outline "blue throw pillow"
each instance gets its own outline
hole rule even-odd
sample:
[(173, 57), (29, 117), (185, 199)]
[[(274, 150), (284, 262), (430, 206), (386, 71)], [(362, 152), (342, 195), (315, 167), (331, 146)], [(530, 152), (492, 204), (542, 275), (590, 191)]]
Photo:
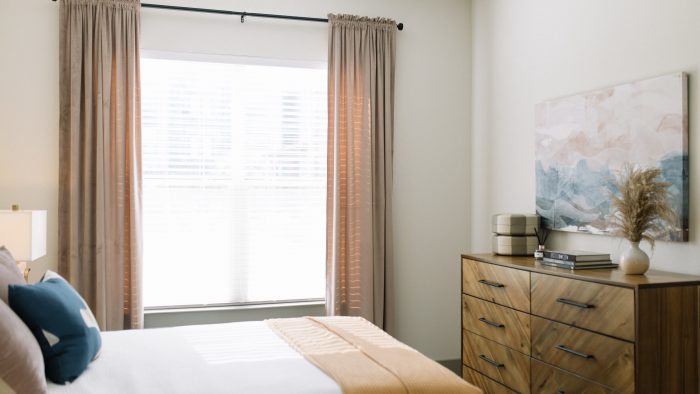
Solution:
[(86, 303), (67, 281), (49, 270), (40, 283), (32, 285), (10, 285), (8, 293), (9, 305), (29, 328), (39, 343), (44, 359), (46, 375), (52, 381), (61, 384), (75, 380), (98, 354), (101, 347), (101, 340), (99, 328), (93, 315)]

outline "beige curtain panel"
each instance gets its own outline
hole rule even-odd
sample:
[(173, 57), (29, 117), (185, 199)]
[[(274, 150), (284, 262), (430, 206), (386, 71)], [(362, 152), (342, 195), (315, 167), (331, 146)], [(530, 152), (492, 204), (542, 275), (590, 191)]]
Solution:
[(392, 332), (392, 266), (393, 260), (391, 207), (392, 177), (395, 48), (396, 24), (393, 20), (329, 14), (328, 90), (329, 98), (328, 129), (327, 256), (327, 311), (329, 315), (362, 316), (388, 331)]
[(140, 4), (138, 0), (60, 0), (60, 117), (59, 164), (59, 272), (76, 287), (90, 305), (102, 329), (111, 330), (142, 327), (141, 267), (142, 257), (141, 217), (140, 108), (139, 74)]

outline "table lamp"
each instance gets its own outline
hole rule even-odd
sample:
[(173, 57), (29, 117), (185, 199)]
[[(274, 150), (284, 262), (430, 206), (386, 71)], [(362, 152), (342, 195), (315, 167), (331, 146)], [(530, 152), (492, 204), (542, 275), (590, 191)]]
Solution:
[(21, 270), (23, 268), (25, 280), (28, 280), (30, 268), (26, 267), (27, 263), (38, 259), (46, 254), (47, 225), (47, 210), (20, 210), (18, 205), (13, 205), (11, 210), (0, 210), (0, 246), (4, 245), (10, 252), (17, 262)]

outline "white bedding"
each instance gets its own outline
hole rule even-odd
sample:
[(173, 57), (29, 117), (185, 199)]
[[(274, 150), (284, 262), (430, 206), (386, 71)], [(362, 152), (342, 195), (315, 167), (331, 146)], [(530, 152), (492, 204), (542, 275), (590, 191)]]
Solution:
[(314, 393), (341, 394), (341, 389), (335, 382), (293, 349), (282, 339), (269, 329), (265, 322), (242, 322), (234, 323), (155, 329), (102, 332), (103, 344), (101, 354), (77, 380), (64, 386), (49, 383), (49, 393), (96, 393), (100, 394), (149, 393)]

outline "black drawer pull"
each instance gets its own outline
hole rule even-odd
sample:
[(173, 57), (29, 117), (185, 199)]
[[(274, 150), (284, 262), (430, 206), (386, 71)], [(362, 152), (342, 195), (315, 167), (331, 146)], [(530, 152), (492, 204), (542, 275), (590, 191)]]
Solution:
[(502, 364), (497, 362), (482, 354), (478, 356), (480, 357), (479, 358), (499, 368), (505, 366)]
[(573, 355), (587, 359), (592, 359), (595, 357), (592, 355), (590, 355), (576, 351), (567, 347), (563, 345), (556, 345), (555, 348)]
[(561, 390), (557, 390), (555, 394), (565, 394), (565, 392)]
[(505, 287), (505, 285), (495, 282), (488, 281), (483, 279), (482, 279), (478, 281), (479, 283), (492, 287), (501, 288)]
[(572, 306), (574, 306), (579, 308), (586, 309), (594, 308), (596, 306), (589, 304), (585, 304), (577, 302), (563, 298), (559, 298), (558, 297), (557, 302)]
[(500, 328), (504, 328), (505, 327), (503, 324), (494, 322), (486, 319), (487, 318), (482, 317), (478, 319), (478, 320), (486, 324), (496, 327)]

